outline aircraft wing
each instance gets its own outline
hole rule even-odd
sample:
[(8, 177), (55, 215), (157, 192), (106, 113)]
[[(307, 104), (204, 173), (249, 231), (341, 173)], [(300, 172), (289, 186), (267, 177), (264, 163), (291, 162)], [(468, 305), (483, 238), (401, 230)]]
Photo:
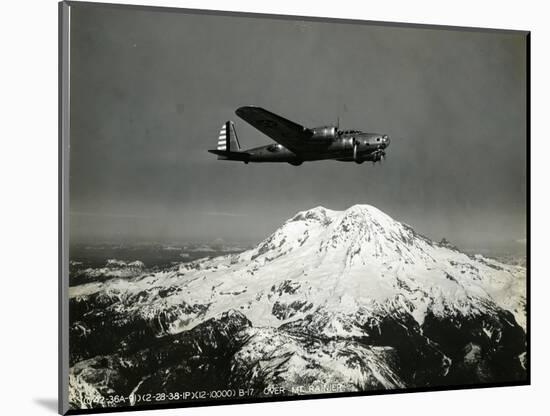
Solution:
[(269, 137), (294, 153), (298, 156), (307, 150), (308, 146), (307, 140), (313, 135), (312, 131), (298, 124), (273, 113), (260, 107), (250, 106), (245, 106), (237, 109), (236, 114), (251, 125)]

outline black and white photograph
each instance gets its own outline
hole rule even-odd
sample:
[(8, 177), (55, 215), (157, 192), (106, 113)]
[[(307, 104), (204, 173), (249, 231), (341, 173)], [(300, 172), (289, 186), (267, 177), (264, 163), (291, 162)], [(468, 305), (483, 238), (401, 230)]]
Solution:
[(60, 408), (63, 413), (81, 413), (409, 392), (530, 384), (529, 323), (529, 73), (530, 35), (528, 31), (473, 28), (69, 2), (60, 3), (62, 79), (62, 204), (60, 320), (61, 353)]

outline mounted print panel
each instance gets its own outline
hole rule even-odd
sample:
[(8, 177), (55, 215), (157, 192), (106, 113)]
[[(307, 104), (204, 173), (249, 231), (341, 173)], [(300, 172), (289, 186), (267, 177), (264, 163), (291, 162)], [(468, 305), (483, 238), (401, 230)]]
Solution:
[(60, 413), (85, 413), (453, 389), (529, 384), (529, 32), (85, 3), (61, 2), (60, 7), (60, 217)]

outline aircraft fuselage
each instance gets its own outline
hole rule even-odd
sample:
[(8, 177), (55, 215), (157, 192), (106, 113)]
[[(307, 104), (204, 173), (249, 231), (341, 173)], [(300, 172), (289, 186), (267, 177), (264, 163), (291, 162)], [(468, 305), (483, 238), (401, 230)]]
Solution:
[(309, 161), (333, 159), (340, 161), (355, 161), (360, 163), (364, 161), (377, 161), (384, 157), (384, 150), (389, 144), (389, 138), (381, 134), (357, 132), (343, 134), (329, 142), (313, 142), (309, 143), (308, 150), (299, 157), (297, 155), (280, 144), (276, 143), (249, 149), (244, 151), (250, 155), (248, 161), (257, 163), (266, 162), (284, 162), (298, 164), (305, 161)]

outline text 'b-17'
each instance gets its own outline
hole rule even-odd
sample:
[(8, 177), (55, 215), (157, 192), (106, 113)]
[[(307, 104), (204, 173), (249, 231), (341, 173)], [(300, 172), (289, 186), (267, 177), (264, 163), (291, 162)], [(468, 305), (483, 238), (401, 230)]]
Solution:
[(272, 139), (277, 143), (245, 150), (241, 150), (233, 122), (228, 120), (222, 127), (219, 133), (217, 149), (208, 152), (218, 155), (218, 159), (245, 162), (285, 162), (294, 165), (300, 165), (305, 161), (332, 160), (361, 163), (368, 161), (376, 162), (385, 159), (385, 149), (390, 145), (390, 138), (386, 134), (369, 133), (353, 130), (339, 130), (339, 126), (328, 126), (312, 128), (307, 128), (262, 108), (253, 106), (245, 106), (237, 109), (235, 114)]

